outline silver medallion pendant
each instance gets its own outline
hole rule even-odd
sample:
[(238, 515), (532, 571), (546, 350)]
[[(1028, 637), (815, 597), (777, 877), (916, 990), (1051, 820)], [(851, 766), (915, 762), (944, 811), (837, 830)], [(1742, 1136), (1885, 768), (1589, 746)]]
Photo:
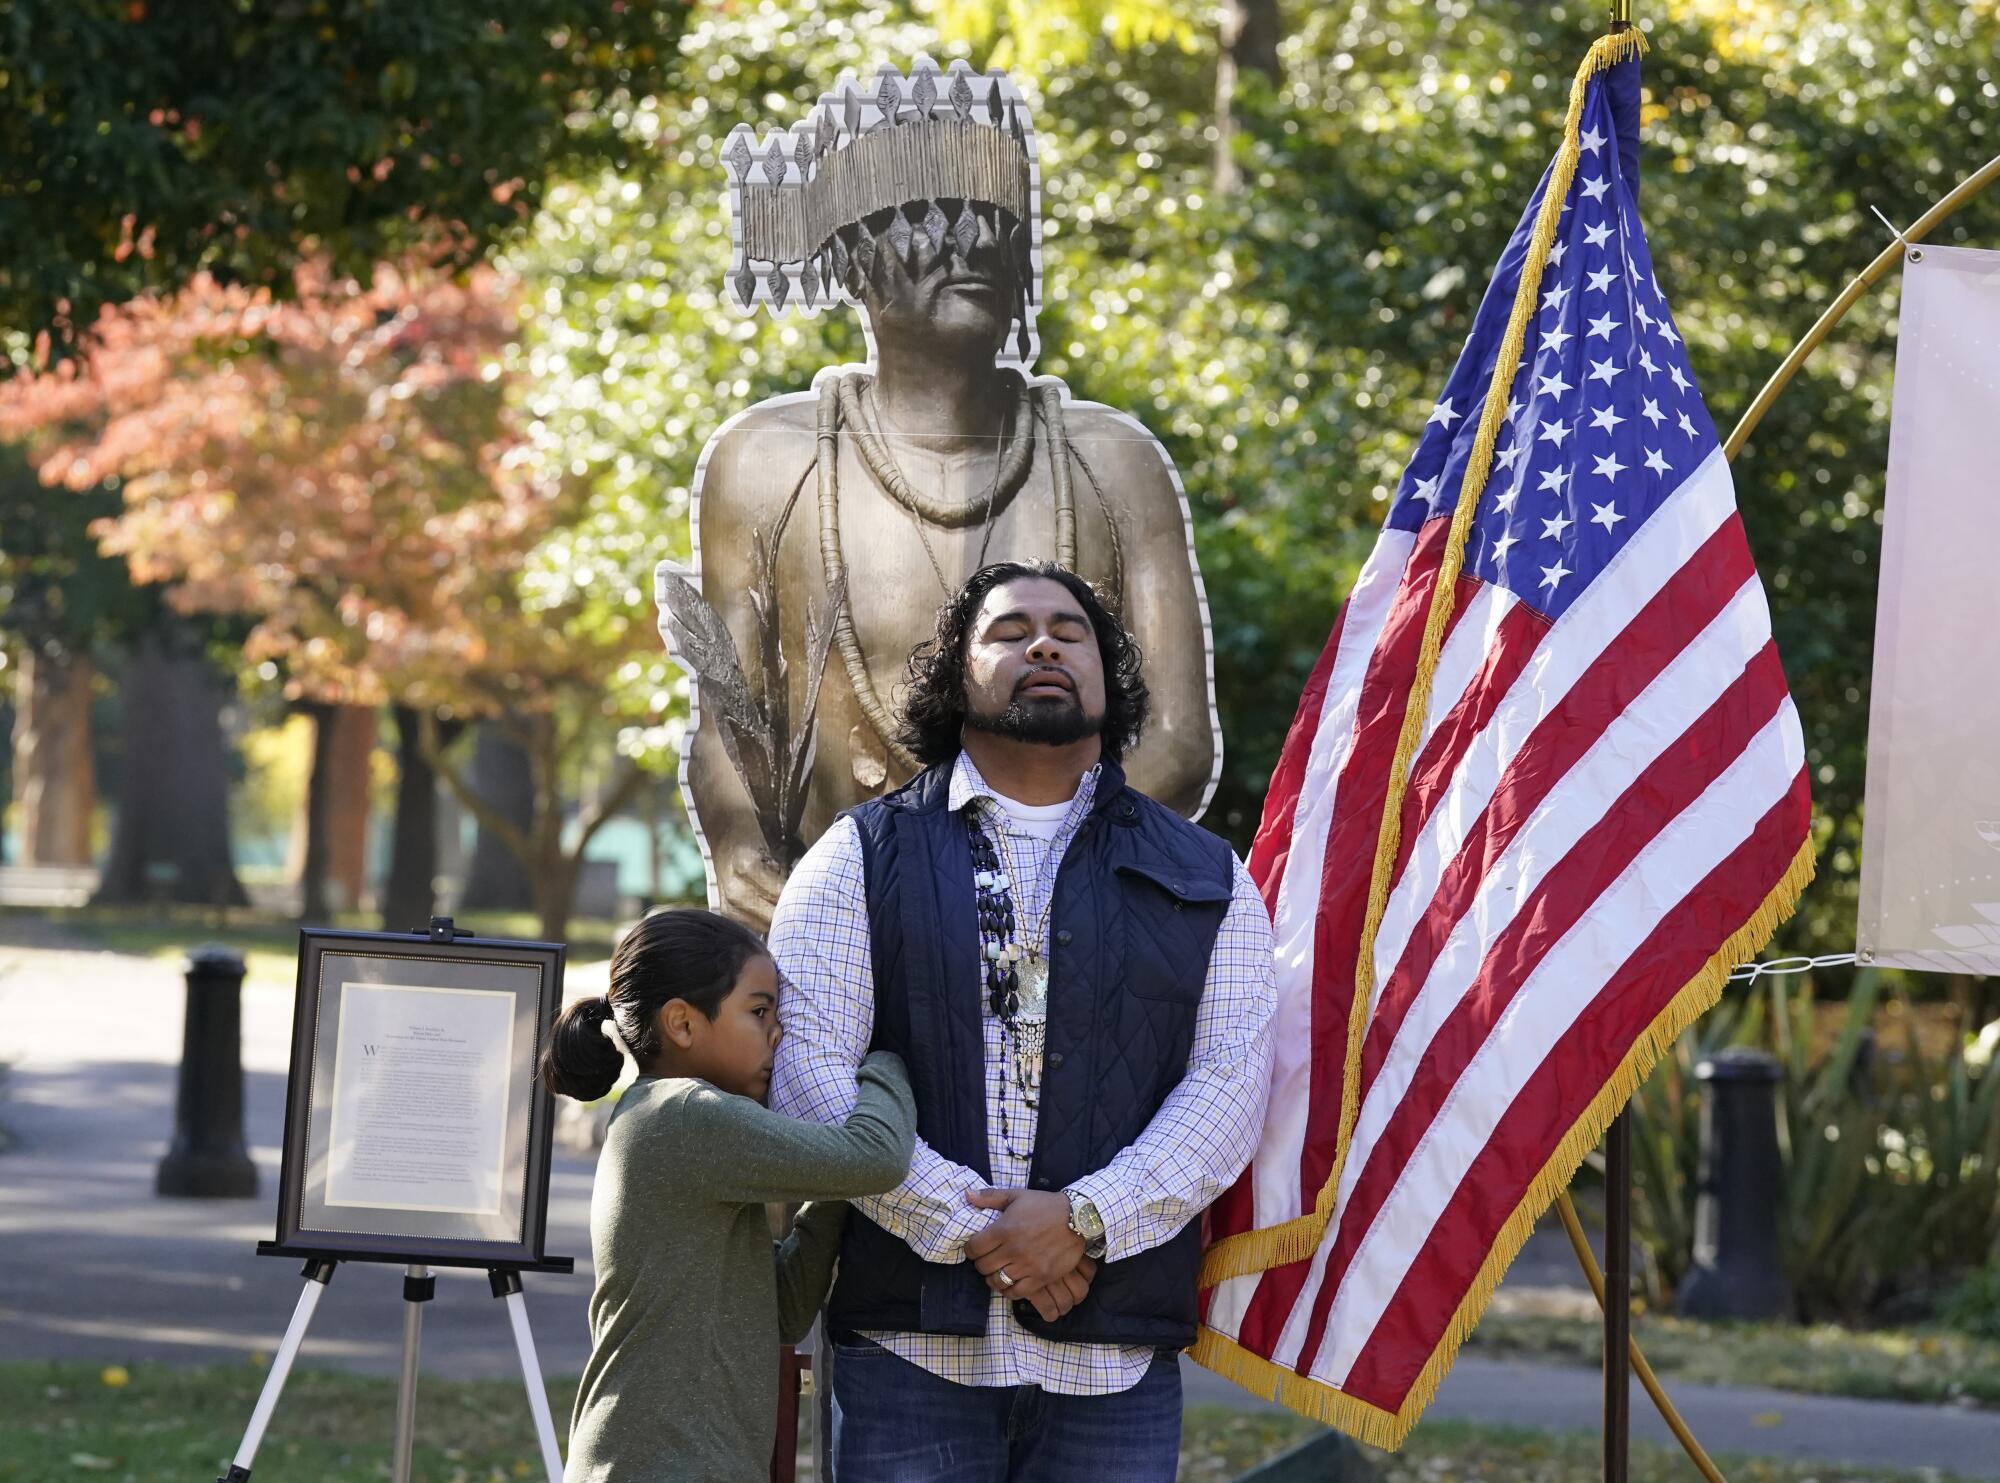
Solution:
[(1020, 1013), (1026, 1017), (1041, 1018), (1045, 1014), (1049, 987), (1049, 964), (1037, 954), (1031, 953), (1018, 963), (1015, 969)]

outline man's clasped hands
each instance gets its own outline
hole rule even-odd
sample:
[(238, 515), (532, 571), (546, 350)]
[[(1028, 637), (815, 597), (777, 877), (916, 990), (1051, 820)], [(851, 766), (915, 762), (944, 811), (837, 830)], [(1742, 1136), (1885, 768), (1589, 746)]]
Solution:
[(1029, 1302), (1043, 1319), (1052, 1322), (1069, 1312), (1086, 1297), (1098, 1266), (1085, 1252), (1086, 1241), (1070, 1227), (1071, 1209), (1066, 1194), (1005, 1188), (977, 1190), (967, 1194), (968, 1205), (998, 1213), (985, 1229), (965, 1243), (964, 1252), (993, 1290), (1013, 1300)]

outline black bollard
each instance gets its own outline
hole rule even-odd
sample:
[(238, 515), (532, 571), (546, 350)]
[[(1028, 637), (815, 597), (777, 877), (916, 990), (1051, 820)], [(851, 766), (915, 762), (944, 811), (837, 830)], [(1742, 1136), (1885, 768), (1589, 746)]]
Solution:
[(1695, 1075), (1707, 1084), (1702, 1113), (1700, 1163), (1692, 1268), (1675, 1295), (1678, 1312), (1694, 1317), (1758, 1319), (1787, 1315), (1791, 1309), (1791, 1290), (1780, 1265), (1778, 1223), (1782, 1173), (1779, 1159), (1775, 1092), (1782, 1073), (1778, 1062), (1765, 1052), (1733, 1047), (1699, 1063)]
[(257, 1195), (258, 1173), (246, 1149), (243, 1133), (243, 1077), (240, 1052), (241, 988), (246, 969), (241, 954), (225, 946), (209, 945), (191, 950), (186, 965), (186, 1004), (183, 1054), (179, 1071), (175, 1128), (172, 1142), (156, 1173), (156, 1193), (165, 1196), (208, 1198), (245, 1198)]

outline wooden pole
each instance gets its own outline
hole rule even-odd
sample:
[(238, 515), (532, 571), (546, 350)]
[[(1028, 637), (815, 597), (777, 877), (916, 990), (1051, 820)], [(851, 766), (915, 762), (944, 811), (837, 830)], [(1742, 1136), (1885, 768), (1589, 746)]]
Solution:
[(795, 1483), (802, 1376), (811, 1370), (810, 1356), (801, 1354), (789, 1346), (783, 1346), (779, 1354), (780, 1377), (778, 1422), (770, 1471), (771, 1483)]
[(1611, 1126), (1606, 1137), (1606, 1202), (1605, 1299), (1602, 1306), (1604, 1389), (1603, 1428), (1603, 1483), (1626, 1483), (1629, 1454), (1631, 1181), (1632, 1171), (1630, 1113), (1622, 1110)]
[[(1663, 1420), (1707, 1483), (1726, 1483), (1726, 1479), (1708, 1456), (1672, 1403), (1637, 1343), (1633, 1341), (1628, 1346), (1633, 1371), (1652, 1400)], [(1601, 1310), (1605, 1300), (1605, 1277), (1598, 1265), (1569, 1194), (1565, 1191), (1557, 1197), (1556, 1208), (1569, 1241)]]

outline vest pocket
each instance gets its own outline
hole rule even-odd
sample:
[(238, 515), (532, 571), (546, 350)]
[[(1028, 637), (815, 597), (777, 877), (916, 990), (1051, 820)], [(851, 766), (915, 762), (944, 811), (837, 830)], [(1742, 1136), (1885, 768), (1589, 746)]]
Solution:
[(1125, 954), (1122, 966), (1126, 986), (1137, 998), (1191, 1005), (1200, 1000), (1216, 935), (1232, 896), (1231, 885), (1148, 863), (1130, 862), (1117, 866), (1124, 897)]

